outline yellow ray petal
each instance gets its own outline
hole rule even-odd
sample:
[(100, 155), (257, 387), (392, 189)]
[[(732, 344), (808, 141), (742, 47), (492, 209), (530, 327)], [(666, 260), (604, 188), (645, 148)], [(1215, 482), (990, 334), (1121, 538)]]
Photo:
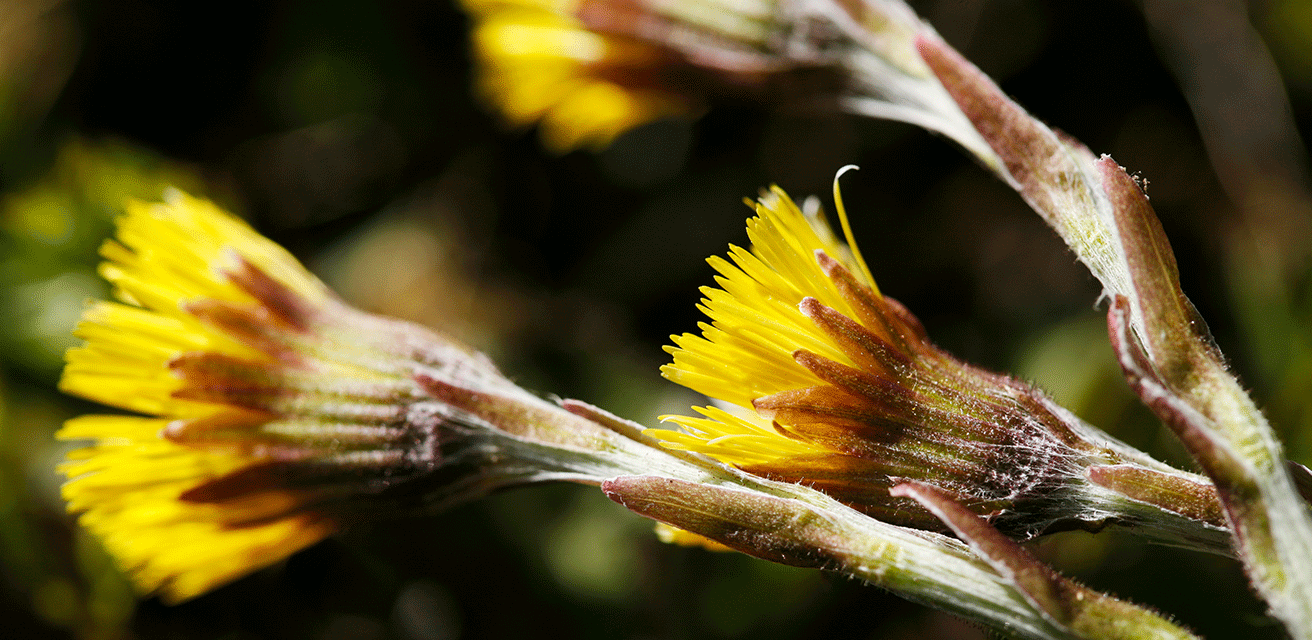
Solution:
[(812, 297), (845, 315), (854, 313), (851, 304), (817, 262), (817, 250), (842, 262), (859, 280), (867, 280), (863, 263), (857, 262), (852, 251), (838, 241), (819, 212), (806, 213), (777, 186), (753, 204), (757, 215), (746, 222), (752, 249), (730, 246), (729, 260), (714, 256), (707, 260), (717, 273), (718, 288), (704, 287), (701, 308), (712, 322), (701, 326), (702, 335), (673, 336), (672, 363), (662, 366), (662, 375), (679, 384), (746, 410), (746, 416), (734, 415), (715, 407), (694, 408), (705, 417), (667, 416), (663, 419), (682, 426), (684, 431), (648, 430), (668, 446), (703, 453), (729, 463), (744, 465), (765, 462), (785, 457), (830, 452), (822, 447), (783, 435), (770, 421), (753, 414), (753, 400), (780, 392), (823, 384), (821, 379), (794, 360), (794, 353), (802, 349), (839, 363), (854, 365), (843, 349), (798, 308), (804, 298)]

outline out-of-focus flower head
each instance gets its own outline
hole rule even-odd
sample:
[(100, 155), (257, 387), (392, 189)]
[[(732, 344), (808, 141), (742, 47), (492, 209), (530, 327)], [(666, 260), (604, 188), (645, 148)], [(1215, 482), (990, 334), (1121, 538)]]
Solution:
[(670, 0), (461, 0), (475, 19), (473, 42), (481, 91), (512, 125), (523, 126), (539, 123), (545, 144), (555, 151), (567, 151), (578, 146), (603, 147), (624, 130), (662, 117), (692, 114), (713, 98), (847, 112), (906, 121), (943, 133), (972, 151), (986, 165), (996, 165), (996, 158), (915, 50), (916, 37), (934, 33), (901, 0)]
[(570, 476), (550, 456), (533, 460), (533, 446), (584, 451), (600, 437), (601, 429), (519, 389), (502, 377), (487, 359), (419, 326), (362, 313), (345, 305), (283, 249), (212, 204), (172, 190), (163, 203), (132, 202), (119, 222), (118, 237), (103, 244), (101, 274), (112, 283), (119, 302), (97, 302), (87, 309), (77, 332), (86, 345), (69, 351), (61, 386), (64, 391), (142, 415), (90, 415), (69, 420), (58, 436), (95, 443), (71, 453), (60, 470), (69, 477), (63, 494), (83, 525), (97, 535), (142, 592), (180, 602), (281, 559), (356, 520), (412, 512), (482, 495), (502, 485)]
[(696, 108), (692, 98), (667, 85), (664, 73), (674, 61), (670, 53), (658, 46), (629, 38), (590, 31), (574, 14), (578, 3), (547, 0), (464, 0), (463, 4), (478, 22), (472, 35), (473, 49), (481, 67), (477, 85), (484, 98), (496, 107), (510, 125), (523, 128), (538, 123), (544, 145), (559, 153), (578, 147), (604, 148), (618, 134), (638, 125), (673, 115), (684, 115)]
[(1083, 467), (1102, 456), (1116, 457), (1088, 440), (1079, 421), (1025, 383), (962, 363), (931, 343), (919, 322), (900, 304), (879, 291), (858, 251), (836, 239), (819, 211), (804, 212), (777, 186), (754, 203), (757, 215), (748, 221), (751, 250), (731, 246), (729, 259), (710, 257), (719, 287), (704, 287), (701, 309), (710, 319), (699, 335), (674, 336), (673, 361), (662, 369), (665, 377), (724, 403), (697, 409), (700, 417), (668, 416), (684, 430), (648, 430), (670, 446), (702, 453), (762, 476), (807, 484), (886, 522), (939, 530), (940, 522), (913, 501), (889, 496), (889, 488), (908, 481), (934, 485), (1013, 536), (1029, 537), (1058, 526), (1083, 526), (1079, 509), (1054, 509), (1074, 487), (1083, 485)]

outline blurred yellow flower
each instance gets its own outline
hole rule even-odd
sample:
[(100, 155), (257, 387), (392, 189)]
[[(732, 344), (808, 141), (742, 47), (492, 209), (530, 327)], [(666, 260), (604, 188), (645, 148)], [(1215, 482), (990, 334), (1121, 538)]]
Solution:
[(674, 60), (670, 53), (657, 46), (622, 36), (588, 30), (574, 14), (578, 3), (547, 0), (461, 0), (476, 22), (471, 44), (480, 66), (477, 82), (480, 91), (513, 127), (526, 127), (538, 123), (544, 145), (558, 153), (581, 147), (602, 148), (627, 129), (665, 117), (690, 113), (694, 107), (688, 97), (664, 86), (662, 75)]
[(545, 145), (558, 153), (580, 147), (602, 148), (627, 129), (661, 118), (689, 114), (716, 100), (814, 110), (832, 110), (908, 122), (940, 132), (968, 148), (988, 166), (997, 168), (999, 160), (922, 60), (914, 42), (933, 33), (901, 0), (782, 2), (778, 0), (460, 0), (473, 19), (472, 47), (477, 64), (477, 83), (486, 100), (513, 126), (526, 127), (538, 122)]

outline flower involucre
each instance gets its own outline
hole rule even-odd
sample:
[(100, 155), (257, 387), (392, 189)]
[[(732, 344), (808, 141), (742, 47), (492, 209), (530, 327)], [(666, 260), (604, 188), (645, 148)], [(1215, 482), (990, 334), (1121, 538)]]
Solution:
[[(60, 470), (70, 479), (62, 489), (70, 510), (96, 535), (143, 592), (179, 602), (276, 561), (336, 531), (348, 520), (445, 500), (465, 489), (484, 492), (500, 478), (488, 467), (435, 482), (433, 472), (451, 467), (462, 439), (452, 434), (481, 423), (475, 404), (494, 422), (504, 397), (528, 396), (501, 377), (489, 362), (420, 327), (363, 313), (344, 305), (286, 251), (210, 203), (171, 190), (165, 203), (132, 202), (118, 224), (118, 237), (103, 244), (101, 274), (114, 285), (115, 302), (96, 302), (87, 310), (76, 334), (87, 343), (68, 352), (61, 390), (142, 415), (92, 415), (71, 419), (59, 433), (61, 439), (95, 441), (91, 446), (72, 452)], [(468, 411), (452, 405), (465, 400)]]
[(837, 240), (819, 213), (804, 214), (777, 186), (754, 203), (757, 215), (746, 223), (752, 249), (731, 246), (729, 259), (710, 257), (718, 288), (704, 286), (701, 310), (711, 319), (699, 335), (674, 336), (673, 361), (661, 370), (667, 378), (734, 407), (697, 407), (701, 417), (666, 416), (684, 431), (648, 430), (671, 447), (700, 452), (759, 475), (811, 485), (866, 513), (897, 524), (941, 530), (941, 523), (913, 501), (889, 496), (888, 489), (904, 481), (919, 481), (939, 487), (1013, 536), (1033, 536), (1077, 516), (1044, 507), (1061, 498), (1067, 484), (1082, 482), (1080, 469), (1095, 457), (1116, 458), (1071, 430), (1077, 420), (1027, 384), (962, 363), (931, 343), (920, 324), (902, 305), (880, 293), (859, 255)]

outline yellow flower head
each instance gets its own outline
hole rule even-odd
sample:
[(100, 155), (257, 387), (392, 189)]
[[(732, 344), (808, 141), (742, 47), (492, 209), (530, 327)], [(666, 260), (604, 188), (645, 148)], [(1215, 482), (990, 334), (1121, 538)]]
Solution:
[[(262, 345), (256, 326), (266, 322), (277, 331), (299, 332), (329, 297), (324, 287), (281, 249), (209, 203), (173, 191), (169, 204), (131, 203), (119, 224), (119, 240), (104, 243), (102, 273), (114, 286), (118, 302), (97, 302), (88, 309), (76, 333), (87, 345), (69, 351), (60, 388), (66, 392), (149, 416), (84, 416), (67, 422), (59, 438), (96, 440), (96, 445), (73, 452), (60, 470), (71, 479), (63, 489), (71, 511), (84, 512), (80, 521), (98, 536), (144, 591), (158, 591), (171, 600), (182, 600), (314, 542), (334, 531), (337, 523), (322, 514), (302, 509), (311, 496), (279, 488), (214, 501), (202, 495), (220, 479), (276, 462), (277, 435), (270, 433), (256, 446), (231, 437), (234, 429), (259, 429), (270, 421), (259, 387), (240, 389), (236, 381), (243, 372), (260, 372), (269, 383), (278, 375), (287, 357)], [(245, 391), (252, 402), (229, 401)]]
[(784, 2), (777, 0), (460, 0), (473, 19), (472, 44), (480, 93), (514, 127), (538, 124), (545, 145), (558, 153), (581, 147), (602, 148), (627, 129), (664, 117), (686, 115), (717, 98), (767, 105), (793, 104), (808, 109), (831, 108), (872, 117), (901, 120), (944, 133), (973, 151), (992, 167), (998, 159), (926, 66), (915, 47), (916, 35), (929, 30), (903, 2), (886, 0), (828, 3)]
[[(777, 186), (755, 203), (756, 216), (746, 223), (752, 249), (731, 246), (728, 259), (710, 257), (718, 287), (704, 287), (701, 309), (710, 319), (699, 335), (674, 336), (673, 362), (663, 367), (663, 376), (728, 405), (696, 408), (700, 417), (666, 416), (683, 430), (647, 430), (671, 447), (698, 452), (766, 477), (808, 484), (876, 517), (909, 526), (940, 529), (938, 520), (910, 499), (889, 497), (888, 488), (909, 480), (933, 484), (949, 491), (970, 508), (1021, 534), (1033, 534), (1049, 525), (1042, 514), (1028, 513), (1024, 505), (1048, 499), (1067, 473), (1065, 462), (1086, 445), (1068, 430), (1065, 413), (1028, 385), (963, 364), (930, 343), (921, 325), (902, 305), (880, 293), (855, 247), (838, 242), (819, 212), (805, 213)], [(835, 200), (847, 233), (846, 219), (835, 181)]]
[(669, 116), (688, 114), (694, 107), (690, 98), (668, 87), (662, 76), (673, 61), (671, 54), (660, 47), (631, 38), (589, 30), (575, 14), (580, 4), (569, 0), (461, 0), (476, 22), (471, 43), (480, 67), (477, 83), (482, 94), (512, 126), (526, 127), (538, 122), (543, 143), (552, 151), (563, 152), (579, 147), (604, 148), (618, 135), (638, 125)]
[[(320, 540), (353, 518), (439, 504), (495, 487), (494, 474), (449, 474), (436, 483), (431, 475), (457, 458), (481, 465), (478, 454), (458, 451), (470, 438), (451, 435), (497, 419), (505, 406), (527, 411), (503, 398), (527, 396), (500, 376), (488, 362), (419, 327), (366, 314), (345, 306), (283, 249), (210, 203), (172, 190), (164, 203), (133, 202), (118, 223), (118, 237), (103, 244), (101, 274), (113, 284), (117, 302), (95, 302), (76, 331), (86, 345), (70, 350), (60, 387), (67, 392), (142, 415), (91, 415), (70, 420), (58, 434), (62, 439), (94, 441), (91, 446), (72, 452), (60, 469), (69, 479), (63, 490), (67, 502), (142, 590), (175, 602), (188, 599)], [(483, 407), (482, 418), (454, 406)]]

